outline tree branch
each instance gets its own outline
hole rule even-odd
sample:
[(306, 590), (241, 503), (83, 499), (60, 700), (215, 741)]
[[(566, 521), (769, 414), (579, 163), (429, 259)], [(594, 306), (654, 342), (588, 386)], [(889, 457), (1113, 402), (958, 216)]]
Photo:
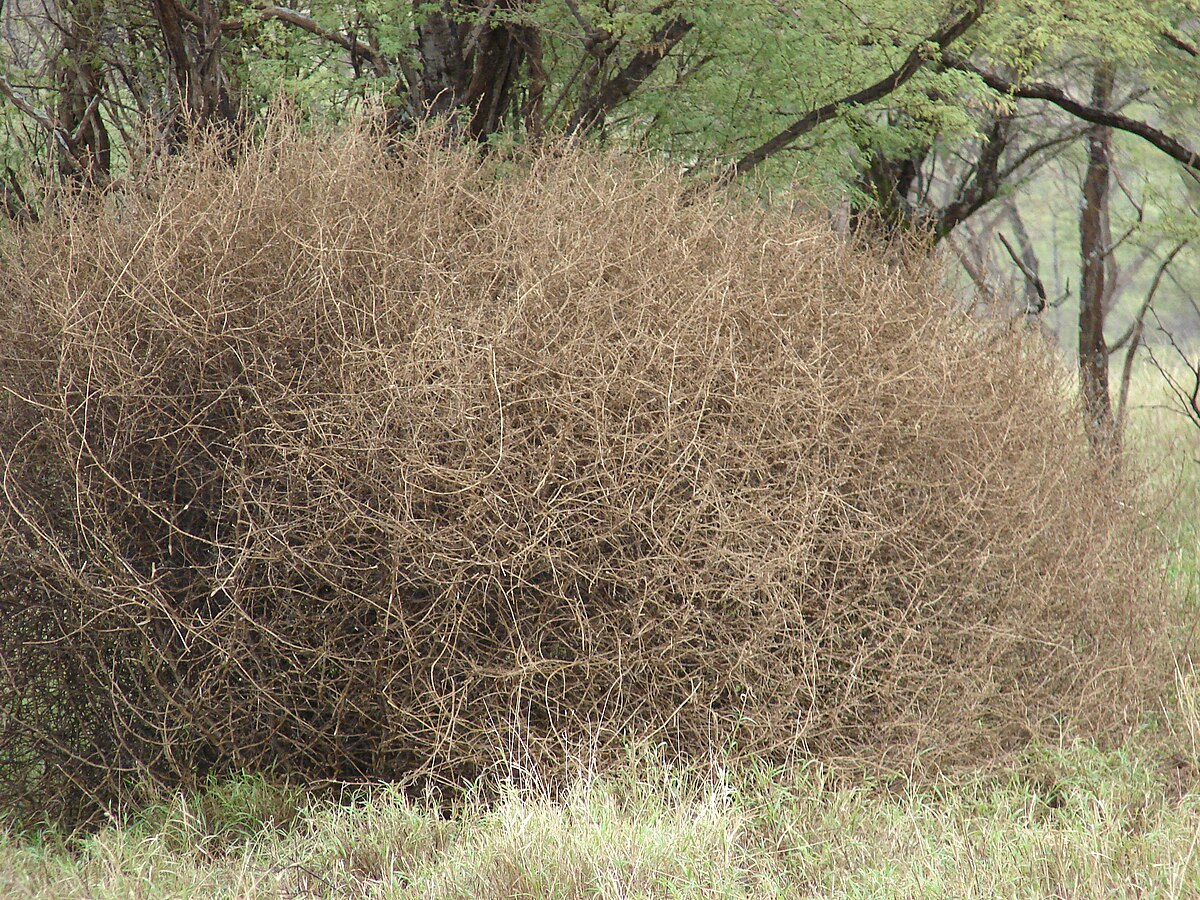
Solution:
[[(179, 16), (193, 25), (199, 27), (206, 27), (209, 23), (199, 15), (186, 7), (183, 3), (176, 0), (175, 4), (176, 10)], [(230, 31), (240, 29), (244, 23), (239, 19), (224, 20), (219, 22), (220, 29), (224, 31)]]
[(943, 238), (962, 222), (996, 197), (1002, 185), (999, 175), (999, 166), (1001, 158), (1008, 145), (1009, 135), (1008, 121), (1005, 117), (999, 116), (994, 119), (986, 137), (982, 142), (978, 159), (970, 176), (956, 191), (954, 200), (941, 209), (934, 217), (933, 228), (936, 240)]
[(721, 179), (727, 181), (746, 173), (788, 146), (819, 125), (835, 117), (841, 109), (870, 104), (892, 93), (908, 81), (930, 61), (965, 33), (984, 13), (987, 0), (974, 0), (968, 11), (930, 36), (911, 51), (899, 67), (872, 85), (810, 111), (773, 137), (741, 158)]
[(1017, 98), (1039, 100), (1051, 103), (1079, 119), (1139, 136), (1192, 170), (1200, 171), (1200, 153), (1189, 148), (1177, 139), (1146, 123), (1121, 114), (1079, 101), (1057, 86), (1042, 82), (1030, 82), (1019, 85), (991, 72), (984, 70), (962, 58), (948, 55), (943, 58), (947, 67), (977, 75), (994, 91)]
[[(618, 74), (608, 82), (575, 113), (571, 134), (584, 134), (593, 130), (602, 123), (609, 112), (635, 92), (671, 51), (694, 28), (693, 23), (681, 17), (675, 17), (657, 28), (651, 35), (650, 39)], [(664, 4), (661, 9), (671, 4)]]
[(1200, 50), (1197, 46), (1182, 35), (1173, 31), (1164, 31), (1161, 36), (1173, 46), (1190, 56), (1194, 58), (1200, 57)]
[(1166, 337), (1171, 347), (1179, 357), (1183, 366), (1189, 372), (1188, 381), (1192, 382), (1191, 387), (1183, 384), (1170, 368), (1157, 358), (1150, 343), (1146, 344), (1148, 356), (1180, 403), (1191, 422), (1200, 428), (1200, 359), (1193, 363), (1172, 333), (1164, 327), (1155, 309), (1150, 307), (1149, 312), (1155, 318), (1158, 331)]
[(388, 76), (391, 68), (384, 54), (371, 45), (346, 34), (326, 28), (308, 16), (288, 8), (257, 2), (256, 7), (264, 18), (272, 18), (292, 25), (323, 39), (336, 44), (353, 55), (367, 60), (379, 76)]
[(1029, 161), (1039, 154), (1053, 150), (1055, 155), (1062, 152), (1065, 148), (1086, 135), (1086, 126), (1076, 128), (1058, 136), (1034, 143), (1010, 158), (1007, 165), (1002, 168), (998, 175), (1000, 181), (1007, 183), (1025, 163)]
[(1044, 285), (1034, 270), (1021, 258), (1002, 232), (997, 231), (997, 236), (1010, 258), (1020, 271), (1034, 291), (1037, 299), (1033, 305), (1027, 303), (1026, 314), (1038, 314), (1045, 308), (1047, 297)]
[(16, 92), (7, 79), (0, 75), (0, 93), (19, 110), (35, 122), (61, 147), (64, 152), (62, 159), (73, 172), (81, 172), (82, 168), (76, 156), (77, 145), (72, 137), (59, 128), (47, 114), (38, 110)]
[(17, 93), (4, 76), (0, 74), (0, 94), (7, 98), (17, 109), (33, 120), (52, 137), (66, 146), (65, 137), (63, 133), (50, 118), (47, 114), (39, 111)]
[[(987, 280), (986, 273), (978, 261), (972, 258), (968, 250), (961, 245), (953, 235), (947, 235), (943, 242), (952, 249), (975, 286), (977, 291), (989, 308), (998, 306), (996, 294)], [(972, 309), (977, 301), (972, 300)]]

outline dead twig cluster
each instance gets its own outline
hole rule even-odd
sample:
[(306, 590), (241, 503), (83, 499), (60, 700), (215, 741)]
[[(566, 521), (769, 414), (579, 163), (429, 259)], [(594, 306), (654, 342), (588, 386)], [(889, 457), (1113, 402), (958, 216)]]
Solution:
[(528, 160), (485, 160), (434, 135), (383, 148), (366, 128), (323, 137), (281, 123), (236, 154), (200, 148), (168, 161), (135, 192), (68, 203), (0, 245), (5, 314), (0, 325), (0, 794), (25, 811), (75, 817), (145, 782), (184, 788), (212, 773), (258, 769), (311, 779), (401, 779), (444, 786), (532, 767), (543, 776), (569, 772), (582, 752), (601, 764), (642, 740), (694, 759), (819, 754), (899, 766), (977, 761), (1054, 729), (1120, 726), (1155, 676), (1155, 600), (1127, 486), (1099, 476), (1089, 461), (1056, 367), (1034, 347), (996, 346), (951, 312), (926, 261), (879, 263), (817, 226), (741, 209), (637, 163), (569, 148)]

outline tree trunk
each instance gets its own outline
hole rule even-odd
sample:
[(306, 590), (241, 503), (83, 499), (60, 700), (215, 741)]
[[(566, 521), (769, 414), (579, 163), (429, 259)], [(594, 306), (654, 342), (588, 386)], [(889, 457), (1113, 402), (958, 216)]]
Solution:
[[(1109, 354), (1104, 333), (1110, 248), (1107, 238), (1109, 232), (1109, 189), (1112, 136), (1112, 128), (1094, 124), (1087, 133), (1087, 167), (1083, 190), (1083, 203), (1080, 222), (1082, 273), (1078, 355), (1081, 395), (1086, 433), (1094, 454), (1099, 457), (1113, 457), (1119, 450), (1117, 432), (1109, 395)], [(1092, 106), (1103, 109), (1109, 108), (1113, 91), (1113, 75), (1108, 67), (1102, 65), (1097, 68), (1093, 81)]]
[[(421, 97), (425, 115), (431, 117), (451, 115), (458, 106), (465, 91), (465, 70), (463, 49), (459, 26), (453, 20), (453, 2), (443, 0), (440, 9), (429, 10), (417, 21), (418, 49), (421, 60)], [(421, 0), (414, 0), (414, 6), (421, 7), (427, 5)]]
[(151, 7), (162, 36), (167, 57), (170, 63), (170, 80), (174, 96), (173, 106), (166, 130), (167, 149), (175, 150), (184, 143), (189, 132), (215, 122), (234, 124), (238, 118), (237, 104), (222, 67), (222, 37), (220, 0), (197, 0), (195, 12), (188, 10), (177, 0), (151, 0)]
[(54, 117), (59, 134), (64, 136), (59, 150), (61, 157), (59, 169), (63, 178), (82, 187), (103, 186), (108, 183), (111, 171), (111, 141), (99, 108), (104, 82), (104, 72), (98, 57), (99, 49), (98, 39), (103, 25), (103, 6), (99, 0), (80, 0), (62, 6), (62, 48), (55, 60), (55, 80), (58, 93)]
[(480, 142), (499, 130), (513, 97), (513, 88), (530, 43), (529, 29), (506, 18), (521, 7), (521, 0), (443, 0), (439, 8), (429, 9), (423, 0), (413, 0), (418, 12), (417, 47), (421, 60), (421, 87), (419, 93), (423, 109), (416, 111), (419, 118), (443, 117), (453, 132), (464, 132)]
[(468, 131), (475, 139), (482, 140), (499, 130), (512, 97), (512, 92), (525, 54), (524, 45), (515, 27), (483, 27), (472, 50), (472, 76), (467, 87), (464, 104), (472, 113)]

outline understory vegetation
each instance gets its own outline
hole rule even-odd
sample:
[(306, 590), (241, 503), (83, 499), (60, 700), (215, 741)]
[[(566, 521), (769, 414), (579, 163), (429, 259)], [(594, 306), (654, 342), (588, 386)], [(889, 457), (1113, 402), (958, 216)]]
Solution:
[(1200, 306), (1194, 286), (1200, 267), (1200, 0), (270, 0), (0, 0), (0, 898), (280, 897), (1200, 898)]
[[(902, 777), (862, 777), (815, 762), (785, 767), (714, 768), (702, 779), (648, 753), (600, 777), (580, 758), (569, 790), (550, 793), (530, 783), (522, 790), (463, 796), (451, 811), (392, 788), (347, 789), (338, 797), (252, 775), (224, 779), (194, 793), (162, 794), (94, 833), (77, 835), (42, 829), (0, 837), (0, 895), (9, 898), (235, 898), (582, 897), (889, 898), (1193, 897), (1200, 891), (1200, 679), (1186, 659), (1187, 628), (1176, 631), (1179, 668), (1159, 710), (1105, 751), (1088, 741), (1036, 744), (989, 767), (916, 785)], [(1170, 601), (1193, 616), (1200, 605), (1200, 578), (1195, 551), (1199, 484), (1192, 459), (1200, 448), (1194, 429), (1172, 410), (1154, 372), (1136, 380), (1129, 449), (1174, 501), (1156, 517), (1172, 548)]]
[(0, 327), (0, 446), (4, 447), (0, 576), (5, 623), (0, 651), (0, 788), (12, 808), (76, 823), (134, 799), (141, 785), (196, 791), (211, 776), (267, 771), (308, 781), (400, 780), (419, 795), (538, 772), (556, 779), (580, 756), (605, 769), (633, 743), (657, 744), (696, 765), (823, 758), (886, 771), (970, 768), (1041, 739), (1122, 734), (1158, 702), (1172, 671), (1159, 540), (1134, 474), (1090, 455), (1060, 366), (1036, 337), (958, 313), (936, 267), (916, 246), (870, 251), (801, 218), (748, 208), (716, 190), (697, 193), (668, 172), (622, 156), (568, 148), (500, 161), (431, 133), (400, 142), (364, 124), (336, 132), (306, 131), (286, 118), (237, 146), (212, 142), (164, 163), (118, 199), (68, 201), (0, 244), (7, 313)]
[(254, 778), (228, 780), (199, 795), (180, 795), (143, 808), (122, 824), (82, 837), (0, 838), (0, 894), (8, 898), (463, 898), (876, 898), (1194, 897), (1200, 889), (1200, 794), (1195, 790), (1196, 756), (1164, 756), (1135, 740), (1122, 750), (1103, 752), (1085, 744), (1034, 747), (998, 772), (915, 788), (868, 780), (845, 781), (817, 763), (783, 769), (740, 770), (698, 781), (667, 765), (641, 764), (598, 779), (583, 776), (572, 790), (552, 797), (527, 788), (484, 800), (465, 798), (451, 816), (386, 788), (331, 802)]

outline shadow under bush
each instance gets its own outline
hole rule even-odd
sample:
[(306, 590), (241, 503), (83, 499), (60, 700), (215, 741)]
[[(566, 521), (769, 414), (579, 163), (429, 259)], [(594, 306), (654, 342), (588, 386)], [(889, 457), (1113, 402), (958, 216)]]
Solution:
[(421, 137), (385, 152), (364, 131), (305, 137), (282, 124), (228, 166), (219, 152), (196, 150), (117, 198), (66, 207), (3, 244), (0, 342), (0, 517), (0, 795), (70, 816), (113, 800), (135, 782), (193, 789), (212, 773), (265, 770), (308, 779), (404, 779), (444, 784), (527, 771), (551, 778), (645, 740), (690, 758), (816, 754), (900, 766), (975, 762), (1064, 727), (1112, 730), (1133, 714), (1160, 673), (1151, 557), (1126, 487), (1090, 465), (1056, 365), (1016, 338), (995, 339), (953, 313), (927, 258), (889, 267), (812, 224), (686, 193), (676, 178), (618, 158), (572, 151), (515, 166)]

